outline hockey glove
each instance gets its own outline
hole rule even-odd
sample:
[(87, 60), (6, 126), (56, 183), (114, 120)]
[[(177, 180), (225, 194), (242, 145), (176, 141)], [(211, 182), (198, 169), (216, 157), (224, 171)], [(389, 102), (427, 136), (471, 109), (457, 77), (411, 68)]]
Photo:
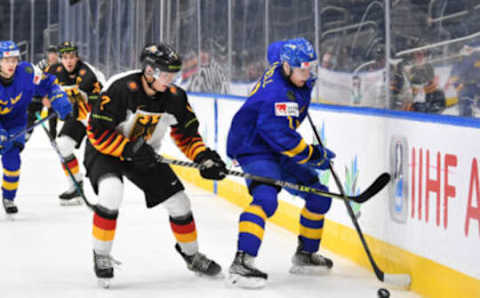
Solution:
[(207, 148), (206, 150), (199, 153), (196, 157), (194, 161), (203, 166), (200, 170), (200, 174), (203, 178), (207, 179), (216, 180), (221, 180), (225, 178), (227, 170), (225, 164), (220, 157), (216, 151), (211, 150)]
[(313, 152), (311, 157), (307, 164), (312, 167), (323, 170), (327, 170), (332, 159), (335, 158), (336, 154), (328, 149), (319, 145), (315, 145), (313, 148)]
[[(61, 118), (60, 119), (64, 120), (72, 111), (72, 106), (70, 102), (68, 100), (64, 92), (58, 93), (53, 99), (51, 102), (51, 106), (59, 116)], [(60, 94), (64, 93), (62, 97), (62, 95)]]
[(156, 154), (153, 148), (149, 145), (143, 142), (140, 146), (138, 142), (128, 142), (125, 146), (121, 156), (128, 162), (131, 162), (135, 167), (144, 168), (154, 167), (157, 162)]
[(13, 144), (11, 141), (8, 141), (8, 133), (5, 129), (1, 128), (0, 131), (0, 154), (2, 155), (6, 152), (10, 150)]

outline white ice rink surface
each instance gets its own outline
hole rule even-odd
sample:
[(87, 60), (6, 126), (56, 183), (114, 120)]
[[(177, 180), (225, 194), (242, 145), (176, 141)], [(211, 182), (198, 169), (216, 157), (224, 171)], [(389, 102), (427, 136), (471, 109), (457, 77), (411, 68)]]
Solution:
[[(23, 163), (17, 201), (19, 212), (15, 221), (7, 221), (4, 212), (0, 211), (0, 298), (59, 297), (116, 297), (209, 297), (285, 297), (292, 298), (325, 297), (329, 298), (342, 297), (352, 298), (377, 297), (377, 288), (386, 286), (375, 279), (373, 273), (327, 251), (321, 251), (334, 260), (334, 267), (329, 275), (317, 276), (298, 276), (289, 274), (290, 259), (296, 247), (296, 236), (272, 224), (267, 224), (267, 229), (257, 262), (258, 267), (269, 274), (268, 286), (261, 290), (246, 290), (226, 287), (223, 280), (212, 280), (198, 277), (188, 270), (184, 262), (174, 249), (174, 238), (170, 229), (167, 214), (161, 206), (147, 210), (141, 192), (128, 182), (125, 186), (124, 199), (120, 212), (112, 255), (122, 263), (121, 268), (117, 269), (110, 290), (98, 288), (93, 269), (91, 232), (92, 228), (92, 213), (84, 206), (60, 207), (57, 196), (65, 189), (66, 181), (57, 156), (51, 147), (41, 128), (37, 128), (31, 140), (22, 154)], [(228, 269), (236, 250), (237, 222), (241, 210), (222, 199), (190, 185), (186, 185), (187, 192), (191, 199), (199, 237), (200, 250), (221, 264), (225, 273)], [(413, 293), (388, 287), (392, 297), (419, 297)], [(92, 201), (96, 200), (88, 181), (85, 186), (87, 197)], [(77, 157), (84, 157), (78, 152)]]

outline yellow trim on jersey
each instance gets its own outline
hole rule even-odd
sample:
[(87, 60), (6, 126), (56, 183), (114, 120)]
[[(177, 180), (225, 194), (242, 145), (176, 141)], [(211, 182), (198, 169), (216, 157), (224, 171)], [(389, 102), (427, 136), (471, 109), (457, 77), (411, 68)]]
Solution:
[(255, 235), (255, 236), (261, 240), (263, 239), (264, 229), (258, 225), (252, 222), (242, 221), (239, 224), (239, 232), (242, 233), (247, 233)]
[(297, 155), (303, 151), (308, 146), (302, 138), (301, 140), (296, 147), (292, 149), (287, 151), (283, 151), (282, 154), (286, 155), (289, 157), (293, 157)]
[(19, 176), (20, 174), (20, 170), (12, 171), (8, 171), (10, 170), (3, 169), (3, 171), (4, 175), (9, 176)]
[(291, 116), (288, 116), (289, 124), (290, 129), (295, 130), (295, 128), (293, 124), (293, 120)]
[(116, 150), (111, 153), (112, 156), (117, 157), (121, 157), (121, 153), (122, 154), (126, 144), (127, 144), (128, 140), (129, 139), (124, 138), (122, 141), (122, 142), (117, 148)]
[(309, 145), (308, 144), (309, 153), (308, 151), (308, 156), (304, 159), (299, 161), (298, 163), (300, 164), (304, 164), (308, 161), (309, 161), (313, 153), (313, 146)]

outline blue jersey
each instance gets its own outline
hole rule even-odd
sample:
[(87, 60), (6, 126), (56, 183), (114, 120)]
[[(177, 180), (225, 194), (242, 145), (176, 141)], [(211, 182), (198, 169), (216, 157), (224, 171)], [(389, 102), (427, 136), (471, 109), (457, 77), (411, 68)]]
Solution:
[(462, 57), (460, 61), (454, 64), (451, 70), (451, 80), (454, 85), (457, 89), (461, 89), (463, 85), (476, 85), (480, 84), (480, 53), (475, 52), (469, 55)]
[(54, 96), (54, 92), (60, 88), (54, 82), (56, 78), (51, 75), (45, 74), (38, 68), (27, 62), (21, 62), (18, 65), (13, 76), (13, 81), (8, 85), (0, 84), (0, 127), (8, 130), (17, 127), (25, 127), (27, 122), (27, 108), (31, 101), (33, 96), (43, 97), (47, 95), (50, 97)]
[(313, 152), (313, 147), (307, 144), (296, 130), (305, 118), (311, 99), (311, 93), (315, 80), (308, 80), (304, 87), (299, 88), (290, 83), (289, 79), (283, 74), (280, 62), (275, 62), (262, 76), (257, 83), (246, 101), (233, 118), (227, 141), (227, 154), (230, 158), (242, 161), (261, 158), (267, 159), (276, 158), (280, 156), (287, 156), (301, 164), (308, 162)]

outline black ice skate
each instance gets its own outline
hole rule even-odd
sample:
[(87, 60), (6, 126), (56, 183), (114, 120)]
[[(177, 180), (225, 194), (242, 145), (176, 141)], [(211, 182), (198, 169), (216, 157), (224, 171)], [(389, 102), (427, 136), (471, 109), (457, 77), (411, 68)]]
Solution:
[[(76, 188), (75, 185), (71, 188), (59, 195), (60, 203), (61, 206), (70, 206), (81, 205), (82, 203), (81, 193), (82, 191), (83, 192), (83, 181), (78, 181), (79, 189)], [(81, 192), (80, 193), (79, 188), (81, 191)]]
[(9, 200), (4, 198), (3, 200), (3, 204), (5, 211), (7, 214), (8, 215), (12, 215), (18, 213), (18, 209), (13, 200)]
[(292, 258), (292, 266), (289, 273), (296, 274), (319, 274), (328, 272), (333, 267), (333, 263), (331, 259), (325, 257), (317, 253), (313, 253), (309, 252), (303, 250), (303, 243), (299, 238), (299, 244), (297, 248), (296, 252)]
[(98, 285), (104, 288), (109, 288), (110, 282), (114, 276), (114, 265), (119, 265), (120, 263), (109, 255), (104, 255), (98, 254), (93, 250), (94, 263), (94, 267), (95, 273), (98, 279)]
[(228, 283), (232, 285), (237, 287), (255, 289), (259, 288), (263, 288), (266, 284), (268, 278), (267, 274), (255, 268), (254, 263), (255, 258), (242, 251), (238, 251), (232, 264), (229, 270)]
[(209, 277), (215, 277), (222, 278), (221, 271), (221, 266), (214, 261), (208, 258), (202, 253), (198, 252), (193, 255), (186, 255), (181, 249), (180, 245), (176, 242), (175, 248), (177, 251), (183, 258), (187, 264), (188, 269), (194, 272), (199, 275), (205, 275)]

